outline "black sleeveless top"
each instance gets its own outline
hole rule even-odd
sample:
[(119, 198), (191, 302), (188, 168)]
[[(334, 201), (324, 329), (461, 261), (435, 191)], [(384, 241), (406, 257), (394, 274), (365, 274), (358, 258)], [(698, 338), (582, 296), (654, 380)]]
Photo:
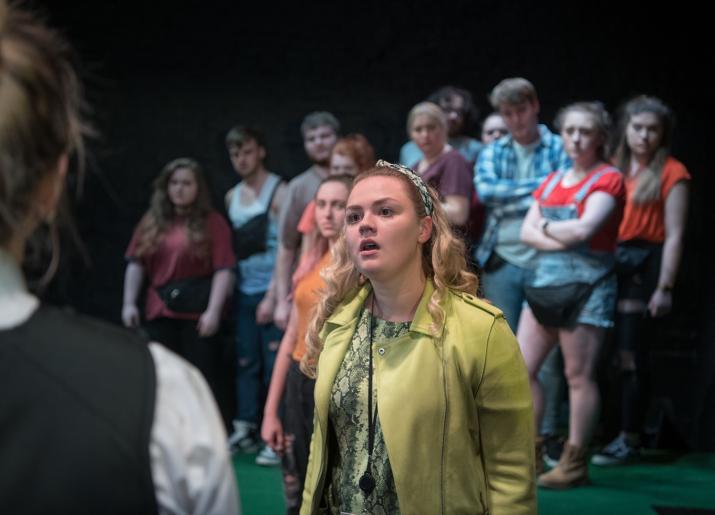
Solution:
[(158, 511), (151, 473), (149, 444), (154, 412), (156, 381), (154, 365), (146, 342), (128, 331), (88, 318), (72, 315), (55, 308), (41, 307), (23, 324), (9, 330), (0, 330), (0, 514), (150, 514)]

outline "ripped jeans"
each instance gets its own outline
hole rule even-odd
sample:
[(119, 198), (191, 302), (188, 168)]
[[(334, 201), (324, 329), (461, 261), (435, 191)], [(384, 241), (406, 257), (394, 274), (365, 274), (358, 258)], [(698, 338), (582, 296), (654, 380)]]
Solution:
[(282, 336), (282, 331), (273, 324), (257, 325), (256, 320), (256, 308), (266, 293), (248, 294), (238, 292), (235, 299), (236, 309), (236, 339), (238, 364), (236, 382), (238, 407), (236, 420), (259, 424), (263, 409), (263, 405), (268, 389), (277, 352)]

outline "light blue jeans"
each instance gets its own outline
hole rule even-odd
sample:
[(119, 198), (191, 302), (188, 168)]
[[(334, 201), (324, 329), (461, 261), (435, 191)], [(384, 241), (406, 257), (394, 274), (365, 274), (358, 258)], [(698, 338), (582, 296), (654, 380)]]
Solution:
[(482, 278), (485, 296), (490, 302), (503, 311), (506, 319), (512, 331), (516, 333), (521, 312), (524, 301), (524, 288), (529, 278), (529, 270), (506, 262), (493, 272), (483, 272)]
[[(498, 269), (490, 273), (484, 272), (482, 276), (483, 286), (486, 298), (502, 311), (512, 331), (516, 333), (521, 312), (525, 301), (524, 288), (529, 278), (529, 270), (506, 262)], [(544, 362), (539, 373), (539, 380), (542, 386), (544, 394), (544, 412), (540, 430), (540, 434), (545, 435), (555, 434), (558, 428), (560, 417), (561, 400), (565, 387), (565, 380), (563, 372), (563, 363), (559, 347), (556, 345)]]

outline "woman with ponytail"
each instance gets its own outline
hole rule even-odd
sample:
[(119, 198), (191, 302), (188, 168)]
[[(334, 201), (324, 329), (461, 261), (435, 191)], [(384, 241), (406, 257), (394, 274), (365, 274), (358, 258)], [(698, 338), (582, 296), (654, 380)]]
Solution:
[(306, 353), (300, 365), (305, 373), (316, 378), (314, 429), (301, 513), (470, 513), (535, 513), (533, 414), (527, 373), (516, 341), (500, 311), (475, 297), (477, 278), (468, 271), (462, 240), (454, 236), (436, 192), (409, 168), (378, 161), (375, 167), (357, 176), (347, 202), (344, 231), (333, 248), (333, 264), (325, 271), (326, 286), (308, 333)]

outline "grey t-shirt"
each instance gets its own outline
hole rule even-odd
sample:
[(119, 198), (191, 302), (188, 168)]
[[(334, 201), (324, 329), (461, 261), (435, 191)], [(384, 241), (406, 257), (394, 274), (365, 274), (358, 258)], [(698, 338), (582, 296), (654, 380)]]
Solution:
[(295, 250), (299, 248), (301, 240), (301, 233), (298, 231), (297, 226), (305, 208), (309, 202), (313, 199), (322, 179), (316, 166), (312, 166), (308, 169), (294, 178), (289, 182), (287, 194), (279, 218), (279, 242), (287, 248)]
[[(495, 251), (499, 256), (513, 264), (526, 268), (530, 268), (530, 263), (537, 251), (521, 242), (520, 235), (523, 218), (506, 218), (501, 220), (498, 227), (498, 241)], [(514, 141), (517, 168), (515, 180), (527, 179), (534, 176), (533, 164), (535, 148), (539, 145), (540, 139), (528, 145), (521, 145)]]

